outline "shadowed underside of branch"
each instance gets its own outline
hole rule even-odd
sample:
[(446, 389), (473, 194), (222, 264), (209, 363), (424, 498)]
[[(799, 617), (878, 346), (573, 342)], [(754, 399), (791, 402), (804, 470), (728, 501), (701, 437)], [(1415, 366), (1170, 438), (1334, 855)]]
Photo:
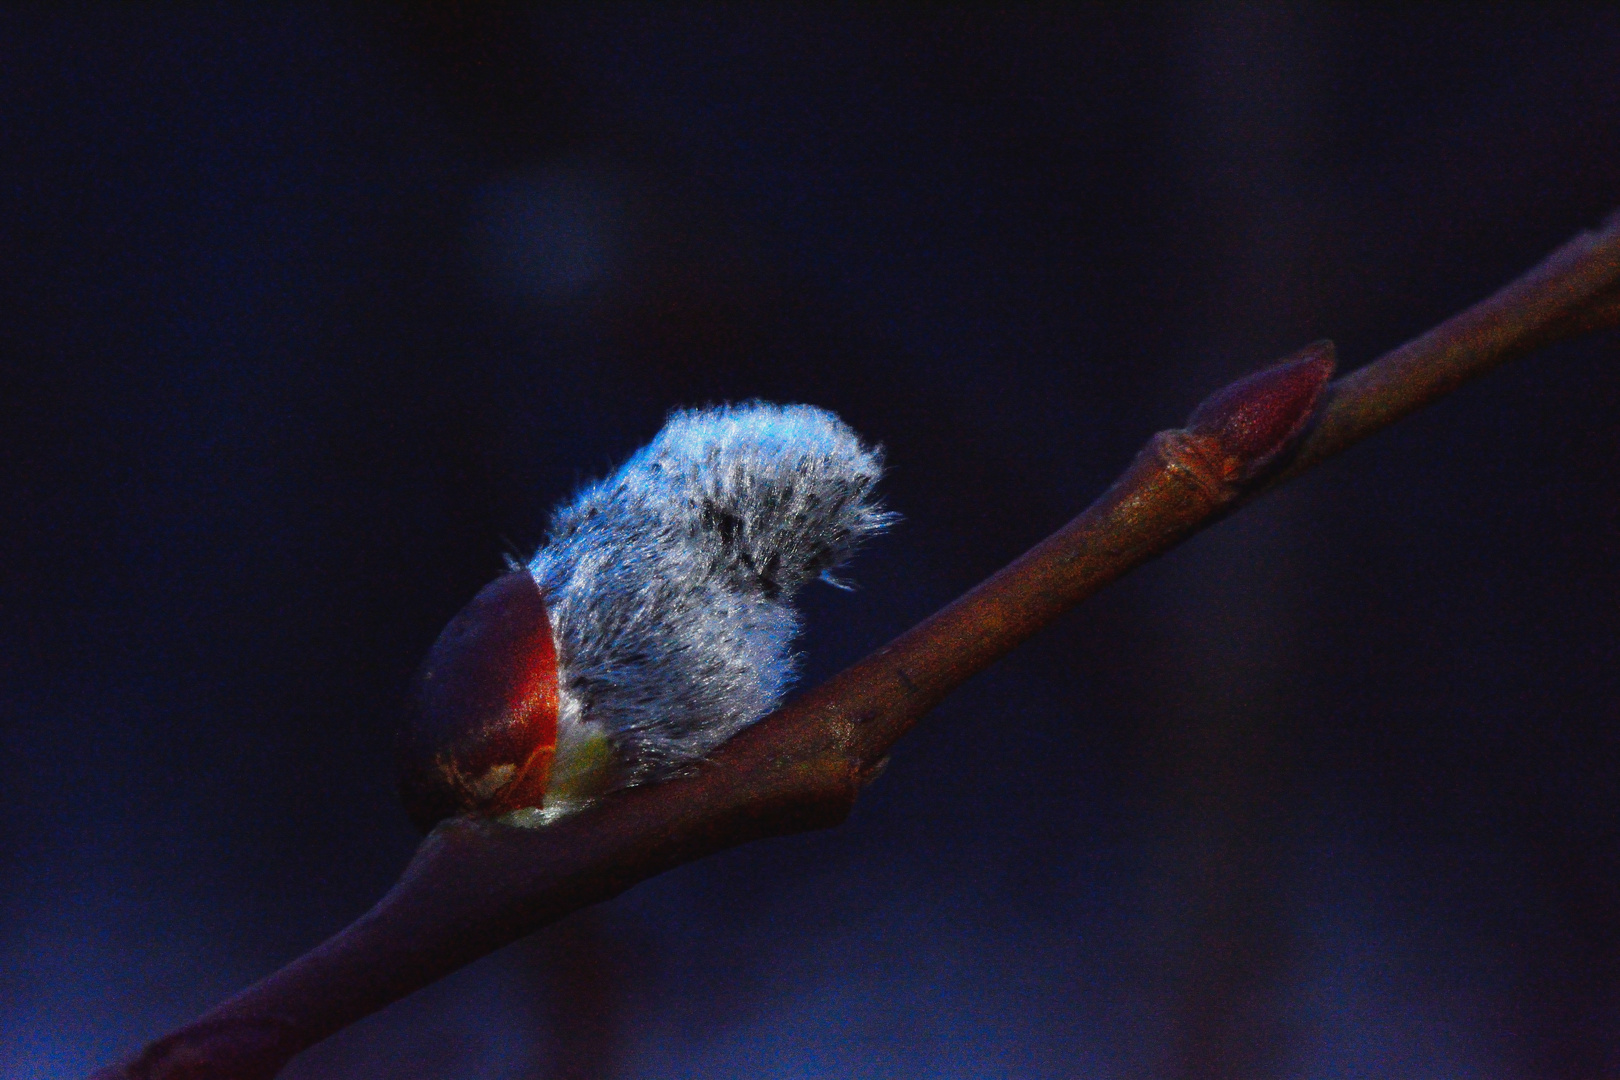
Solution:
[(1620, 324), (1620, 220), (1618, 215), (1597, 231), (1579, 235), (1503, 290), (1384, 357), (1332, 383), (1332, 344), (1320, 343), (1214, 394), (1181, 429), (1158, 433), (1115, 484), (1072, 522), (940, 612), (731, 740), (694, 776), (615, 793), (593, 808), (542, 830), (522, 830), (470, 818), (448, 820), (427, 836), (398, 884), (368, 913), (316, 949), (119, 1066), (95, 1074), (102, 1080), (238, 1080), (272, 1077), (298, 1051), (503, 945), (666, 870), (750, 840), (837, 825), (884, 763), (892, 745), (951, 691), (1084, 598), (1266, 491), (1507, 361), (1560, 340)]

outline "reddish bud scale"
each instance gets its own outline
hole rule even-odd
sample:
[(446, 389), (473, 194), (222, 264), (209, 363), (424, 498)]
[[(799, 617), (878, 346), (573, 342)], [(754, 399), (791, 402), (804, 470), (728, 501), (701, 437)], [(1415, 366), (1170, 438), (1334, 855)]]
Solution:
[(1276, 364), (1229, 385), (1204, 401), (1191, 415), (1185, 429), (1189, 435), (1213, 440), (1222, 482), (1243, 483), (1262, 472), (1297, 439), (1312, 418), (1318, 400), (1333, 373), (1336, 364), (1333, 342), (1319, 341)]
[(527, 571), (514, 571), (491, 582), (451, 620), (432, 647), (414, 683), (399, 744), (402, 798), (414, 822), (424, 831), (445, 817), (466, 813), (493, 815), (542, 803), (556, 744), (558, 716), (558, 668), (550, 621), (542, 595)]

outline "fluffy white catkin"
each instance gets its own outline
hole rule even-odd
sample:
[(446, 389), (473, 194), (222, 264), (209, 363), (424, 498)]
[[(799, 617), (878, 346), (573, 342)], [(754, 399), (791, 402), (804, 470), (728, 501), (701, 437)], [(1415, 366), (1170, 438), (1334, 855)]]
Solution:
[(704, 756), (775, 706), (795, 674), (791, 645), (800, 625), (790, 598), (804, 585), (842, 565), (862, 542), (895, 520), (873, 497), (882, 469), (880, 449), (866, 446), (835, 414), (810, 406), (755, 403), (674, 412), (658, 436), (609, 477), (588, 486), (553, 514), (548, 541), (527, 566), (547, 600), (559, 649), (559, 744), (583, 732), (602, 733), (613, 743), (632, 783), (668, 775)]

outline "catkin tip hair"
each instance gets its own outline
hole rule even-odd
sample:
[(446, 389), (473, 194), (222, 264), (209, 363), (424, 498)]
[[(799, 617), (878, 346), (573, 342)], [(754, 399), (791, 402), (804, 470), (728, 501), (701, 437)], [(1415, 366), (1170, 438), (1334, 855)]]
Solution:
[(800, 627), (790, 599), (816, 577), (839, 584), (832, 576), (866, 540), (894, 522), (873, 494), (882, 473), (881, 449), (866, 446), (835, 414), (812, 406), (751, 403), (673, 412), (659, 434), (612, 475), (586, 487), (553, 514), (548, 542), (531, 560), (529, 569), (546, 596), (559, 646), (562, 725), (600, 725), (617, 746), (632, 783), (666, 774), (702, 757), (775, 706), (795, 675), (791, 644)]

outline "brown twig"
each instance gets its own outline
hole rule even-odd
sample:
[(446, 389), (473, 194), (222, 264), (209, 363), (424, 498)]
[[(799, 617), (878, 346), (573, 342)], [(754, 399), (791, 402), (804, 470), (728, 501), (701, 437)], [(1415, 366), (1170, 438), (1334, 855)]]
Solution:
[(692, 777), (616, 793), (589, 811), (536, 831), (462, 818), (445, 822), (428, 835), (400, 881), (371, 911), (305, 956), (144, 1050), (136, 1059), (96, 1074), (102, 1080), (242, 1080), (271, 1077), (301, 1049), (501, 946), (663, 871), (750, 840), (836, 825), (882, 766), (892, 745), (947, 694), (1076, 603), (1251, 499), (1512, 358), (1577, 334), (1620, 325), (1620, 216), (1598, 231), (1580, 235), (1500, 292), (1371, 364), (1330, 385), (1333, 346), (1324, 342), (1218, 393), (1196, 411), (1185, 429), (1159, 433), (1110, 490), (1056, 534), (925, 622), (736, 737)]

